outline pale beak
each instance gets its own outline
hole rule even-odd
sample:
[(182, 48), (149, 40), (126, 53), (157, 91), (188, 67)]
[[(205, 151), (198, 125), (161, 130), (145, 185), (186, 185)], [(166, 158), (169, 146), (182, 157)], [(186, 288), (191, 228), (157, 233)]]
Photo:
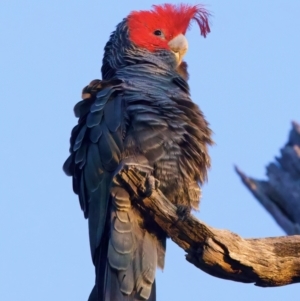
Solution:
[(176, 58), (178, 65), (182, 62), (183, 57), (187, 51), (188, 49), (188, 42), (184, 35), (182, 33), (171, 40), (168, 44), (170, 48), (174, 54)]

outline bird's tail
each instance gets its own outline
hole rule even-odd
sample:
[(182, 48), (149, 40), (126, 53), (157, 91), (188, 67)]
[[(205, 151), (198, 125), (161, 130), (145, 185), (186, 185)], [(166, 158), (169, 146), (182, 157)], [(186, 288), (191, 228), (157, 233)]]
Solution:
[(112, 203), (110, 215), (109, 230), (104, 232), (109, 233), (103, 239), (95, 260), (96, 272), (96, 284), (90, 296), (89, 301), (132, 301), (143, 300), (156, 301), (155, 284), (155, 274), (157, 266), (162, 267), (164, 258), (165, 249), (164, 244), (159, 241), (156, 236), (143, 229), (144, 221), (139, 212), (132, 207), (129, 195), (124, 188), (116, 185), (111, 189), (111, 201)]

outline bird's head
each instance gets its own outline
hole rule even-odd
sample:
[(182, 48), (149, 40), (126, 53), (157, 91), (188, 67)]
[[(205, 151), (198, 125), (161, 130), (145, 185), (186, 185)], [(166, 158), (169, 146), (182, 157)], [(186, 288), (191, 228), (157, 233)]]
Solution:
[[(182, 4), (178, 5), (170, 4), (165, 4), (161, 5), (154, 5), (152, 10), (142, 11), (133, 11), (117, 26), (117, 30), (112, 34), (110, 39), (105, 48), (105, 53), (103, 62), (105, 65), (105, 56), (110, 56), (110, 67), (116, 68), (126, 65), (126, 59), (123, 57), (128, 58), (129, 64), (142, 57), (147, 56), (149, 57), (154, 56), (163, 59), (167, 57), (175, 62), (175, 66), (179, 66), (182, 62), (184, 56), (188, 49), (188, 42), (185, 35), (192, 21), (196, 21), (199, 26), (201, 35), (205, 37), (210, 32), (209, 21), (209, 12), (203, 6), (197, 5), (190, 5)], [(113, 60), (111, 60), (111, 56), (114, 56)]]
[(192, 20), (195, 20), (198, 24), (200, 28), (201, 34), (205, 37), (210, 30), (208, 20), (209, 13), (202, 6), (193, 6), (182, 4), (177, 6), (172, 4), (155, 5), (151, 11), (132, 11), (128, 17), (129, 39), (137, 46), (146, 49), (151, 52), (162, 50), (162, 49), (170, 51), (175, 55), (176, 60), (180, 63), (184, 55), (188, 49), (188, 42), (185, 36), (187, 30)]

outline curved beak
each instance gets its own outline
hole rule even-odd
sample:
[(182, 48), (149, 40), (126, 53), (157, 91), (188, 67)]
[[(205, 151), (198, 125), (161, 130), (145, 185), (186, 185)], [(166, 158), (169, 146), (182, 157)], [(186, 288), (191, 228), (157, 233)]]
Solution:
[(171, 40), (168, 44), (170, 48), (174, 54), (176, 58), (178, 65), (181, 63), (184, 56), (188, 49), (188, 42), (184, 35), (182, 33)]

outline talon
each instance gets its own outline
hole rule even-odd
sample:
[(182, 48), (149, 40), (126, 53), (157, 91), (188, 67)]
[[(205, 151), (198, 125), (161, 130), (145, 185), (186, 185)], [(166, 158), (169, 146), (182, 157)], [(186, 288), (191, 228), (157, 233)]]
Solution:
[(151, 195), (156, 188), (156, 180), (153, 175), (148, 174), (145, 176), (145, 180), (141, 184), (140, 188), (145, 196), (148, 197)]

